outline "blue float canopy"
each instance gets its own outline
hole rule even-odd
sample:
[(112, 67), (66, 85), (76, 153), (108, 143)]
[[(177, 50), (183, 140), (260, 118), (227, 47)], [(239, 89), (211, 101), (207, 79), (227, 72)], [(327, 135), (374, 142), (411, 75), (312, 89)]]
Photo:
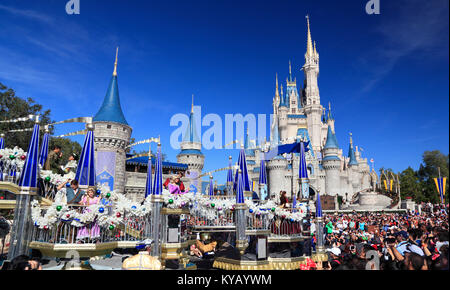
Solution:
[(152, 161), (151, 154), (150, 157), (148, 159), (147, 171), (146, 184), (145, 193), (145, 197), (146, 199), (148, 195), (151, 195), (152, 191), (152, 167), (151, 165)]
[(5, 148), (5, 143), (3, 135), (3, 133), (0, 137), (0, 150)]
[(232, 159), (230, 155), (229, 160), (229, 168), (227, 174), (227, 183), (233, 183), (233, 176), (232, 163)]
[(302, 179), (307, 179), (308, 177), (308, 173), (306, 163), (305, 151), (306, 151), (304, 142), (300, 142), (300, 155), (299, 174), (299, 178)]
[(234, 190), (236, 191), (236, 187), (238, 179), (238, 171), (241, 170), (242, 178), (242, 182), (244, 187), (244, 191), (247, 192), (251, 191), (249, 179), (248, 174), (246, 158), (245, 153), (245, 149), (241, 148), (238, 160), (238, 167), (237, 171), (236, 169)]
[(93, 128), (92, 124), (88, 124), (88, 130), (83, 147), (78, 165), (77, 170), (75, 177), (81, 187), (95, 187), (96, 185), (95, 157), (94, 142), (94, 135)]
[(157, 156), (155, 168), (155, 173), (153, 187), (152, 194), (155, 195), (161, 195), (162, 193), (163, 182), (162, 181), (162, 160), (161, 147), (162, 146), (158, 145), (157, 154)]
[(37, 188), (38, 163), (39, 138), (39, 131), (40, 127), (37, 122), (34, 126), (32, 135), (30, 143), (28, 148), (27, 155), (23, 169), (20, 178), (18, 186), (22, 187), (29, 188)]
[(262, 157), (260, 164), (259, 173), (259, 184), (262, 185), (266, 185), (267, 183), (267, 175), (266, 170), (265, 161)]
[(236, 203), (239, 204), (245, 203), (244, 196), (244, 187), (243, 178), (242, 174), (238, 168), (237, 178), (236, 199)]
[(317, 195), (316, 206), (316, 217), (322, 217), (322, 210), (321, 205), (320, 194), (318, 191)]
[(43, 142), (42, 140), (41, 148), (39, 156), (39, 163), (42, 167), (43, 168), (45, 164), (48, 157), (49, 147), (49, 134), (50, 133), (46, 132), (43, 137)]

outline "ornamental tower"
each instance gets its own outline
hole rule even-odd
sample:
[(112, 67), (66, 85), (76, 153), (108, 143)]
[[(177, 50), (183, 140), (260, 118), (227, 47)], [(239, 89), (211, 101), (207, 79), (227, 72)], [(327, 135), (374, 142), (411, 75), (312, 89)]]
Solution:
[(96, 161), (96, 167), (97, 183), (106, 184), (112, 189), (120, 193), (124, 193), (125, 187), (126, 146), (129, 145), (132, 129), (127, 122), (125, 118), (121, 107), (118, 86), (117, 72), (118, 54), (118, 49), (117, 47), (113, 74), (105, 97), (101, 107), (93, 119), (94, 131), (94, 138)]
[(316, 152), (320, 151), (321, 141), (321, 128), (322, 124), (321, 119), (323, 108), (320, 103), (320, 97), (318, 85), (319, 63), (319, 55), (317, 52), (315, 42), (313, 47), (310, 29), (309, 16), (306, 16), (307, 22), (307, 49), (305, 55), (305, 63), (302, 69), (304, 71), (305, 77), (302, 101), (306, 116), (307, 116), (308, 130), (310, 133), (312, 149)]
[(194, 100), (192, 95), (192, 103), (191, 110), (189, 118), (189, 123), (185, 132), (183, 140), (180, 145), (181, 149), (180, 153), (177, 156), (177, 162), (189, 165), (186, 173), (186, 177), (190, 179), (187, 181), (186, 188), (189, 186), (194, 185), (199, 192), (201, 191), (201, 185), (199, 182), (199, 177), (201, 174), (204, 164), (204, 156), (201, 150), (202, 146), (201, 141), (197, 133), (197, 130), (195, 122), (194, 107)]
[(284, 98), (283, 93), (283, 87), (281, 84), (281, 94), (280, 105), (279, 103), (277, 118), (278, 116), (279, 135), (282, 142), (287, 138), (288, 138), (288, 121), (287, 117), (288, 113), (288, 98), (287, 94)]
[(352, 191), (354, 192), (360, 190), (361, 187), (360, 182), (360, 176), (358, 162), (356, 158), (355, 153), (353, 146), (352, 133), (349, 133), (350, 137), (349, 148), (348, 156), (349, 160), (348, 165), (348, 169), (350, 174), (349, 179)]
[(324, 147), (324, 157), (322, 161), (323, 168), (325, 169), (326, 178), (325, 179), (325, 193), (329, 195), (337, 195), (340, 188), (340, 169), (341, 161), (338, 156), (339, 152), (339, 148), (335, 134), (332, 130), (330, 123), (328, 125), (327, 138), (326, 143)]

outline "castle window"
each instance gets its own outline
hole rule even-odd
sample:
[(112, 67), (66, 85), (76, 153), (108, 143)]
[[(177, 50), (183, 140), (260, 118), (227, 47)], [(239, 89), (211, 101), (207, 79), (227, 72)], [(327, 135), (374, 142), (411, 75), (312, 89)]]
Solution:
[(111, 129), (112, 126), (111, 125), (107, 125), (107, 129)]

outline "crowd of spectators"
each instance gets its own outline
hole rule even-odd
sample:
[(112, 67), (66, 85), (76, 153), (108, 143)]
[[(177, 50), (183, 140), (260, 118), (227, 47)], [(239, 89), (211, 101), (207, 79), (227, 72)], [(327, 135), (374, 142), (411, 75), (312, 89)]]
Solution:
[[(324, 235), (325, 247), (329, 257), (330, 269), (337, 270), (362, 270), (369, 269), (392, 270), (448, 270), (448, 251), (449, 237), (448, 206), (438, 205), (426, 205), (421, 213), (413, 211), (406, 213), (388, 213), (382, 212), (374, 213), (333, 214), (324, 216)], [(316, 241), (315, 233), (313, 233), (313, 241)]]

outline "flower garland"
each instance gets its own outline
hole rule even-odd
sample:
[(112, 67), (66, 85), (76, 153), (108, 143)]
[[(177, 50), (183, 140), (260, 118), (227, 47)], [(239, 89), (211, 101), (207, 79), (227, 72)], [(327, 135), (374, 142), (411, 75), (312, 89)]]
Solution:
[(40, 177), (45, 181), (55, 185), (58, 186), (63, 183), (70, 179), (71, 180), (75, 179), (75, 173), (71, 172), (68, 173), (64, 175), (62, 175), (54, 173), (50, 170), (41, 170), (40, 173)]
[[(108, 186), (104, 185), (100, 185), (97, 190), (102, 202), (98, 204), (88, 206), (81, 212), (74, 209), (69, 205), (65, 204), (62, 197), (65, 193), (61, 190), (55, 195), (55, 201), (46, 211), (42, 216), (42, 209), (37, 201), (33, 201), (32, 206), (32, 218), (35, 225), (42, 229), (50, 229), (54, 227), (59, 220), (67, 222), (76, 227), (81, 227), (94, 221), (101, 227), (112, 230), (118, 225), (125, 223), (124, 216), (131, 217), (143, 217), (147, 215), (151, 212), (151, 196), (148, 196), (143, 203), (139, 203), (132, 201), (122, 194), (110, 190)], [(199, 215), (209, 220), (215, 220), (218, 214), (234, 210), (236, 204), (234, 199), (211, 199), (206, 195), (189, 193), (177, 195), (172, 194), (167, 190), (163, 190), (162, 195), (163, 205), (168, 208), (189, 208), (192, 215)], [(277, 207), (273, 201), (269, 201), (263, 205), (257, 205), (251, 200), (246, 200), (245, 203), (248, 208), (246, 215), (250, 217), (254, 215), (266, 215), (271, 219), (275, 217), (280, 217), (294, 221), (301, 221), (306, 216), (307, 210), (306, 205), (301, 203), (298, 206), (296, 211), (289, 211), (285, 209)], [(41, 176), (45, 175), (50, 178), (49, 182), (56, 184), (60, 184), (67, 179), (67, 175), (62, 176), (44, 171)]]
[[(47, 208), (45, 214), (42, 214), (42, 210), (37, 200), (32, 201), (32, 219), (35, 226), (41, 229), (50, 229), (54, 227), (59, 220), (67, 222), (76, 227), (81, 227), (86, 225), (95, 221), (101, 227), (108, 228), (112, 230), (118, 225), (125, 223), (124, 216), (133, 217), (143, 217), (151, 212), (150, 198), (147, 199), (141, 204), (131, 201), (122, 194), (117, 193), (114, 191), (110, 191), (108, 186), (103, 185), (96, 189), (101, 201), (97, 204), (84, 207), (82, 212), (63, 202), (62, 196), (65, 194), (61, 189), (56, 195), (53, 204)], [(53, 174), (51, 181), (57, 181), (59, 177)]]
[(21, 172), (25, 162), (27, 154), (24, 150), (16, 146), (13, 149), (9, 148), (0, 149), (0, 163), (2, 166), (2, 171), (5, 172), (5, 169), (10, 168), (10, 169), (14, 168), (17, 172)]
[[(209, 220), (213, 220), (217, 218), (217, 213), (234, 210), (236, 203), (234, 199), (215, 199), (217, 198), (210, 199), (208, 195), (201, 195), (199, 194), (195, 195), (191, 192), (184, 194), (176, 195), (170, 194), (167, 190), (162, 194), (164, 205), (169, 208), (182, 208), (187, 206), (191, 206), (191, 213), (199, 214)], [(248, 206), (247, 216), (258, 215), (268, 215), (269, 218), (280, 217), (294, 221), (301, 221), (306, 217), (307, 211), (307, 205), (303, 203), (299, 203), (295, 211), (286, 210), (277, 206), (274, 201), (269, 201), (263, 205), (257, 205), (251, 200), (245, 200), (245, 204)]]

